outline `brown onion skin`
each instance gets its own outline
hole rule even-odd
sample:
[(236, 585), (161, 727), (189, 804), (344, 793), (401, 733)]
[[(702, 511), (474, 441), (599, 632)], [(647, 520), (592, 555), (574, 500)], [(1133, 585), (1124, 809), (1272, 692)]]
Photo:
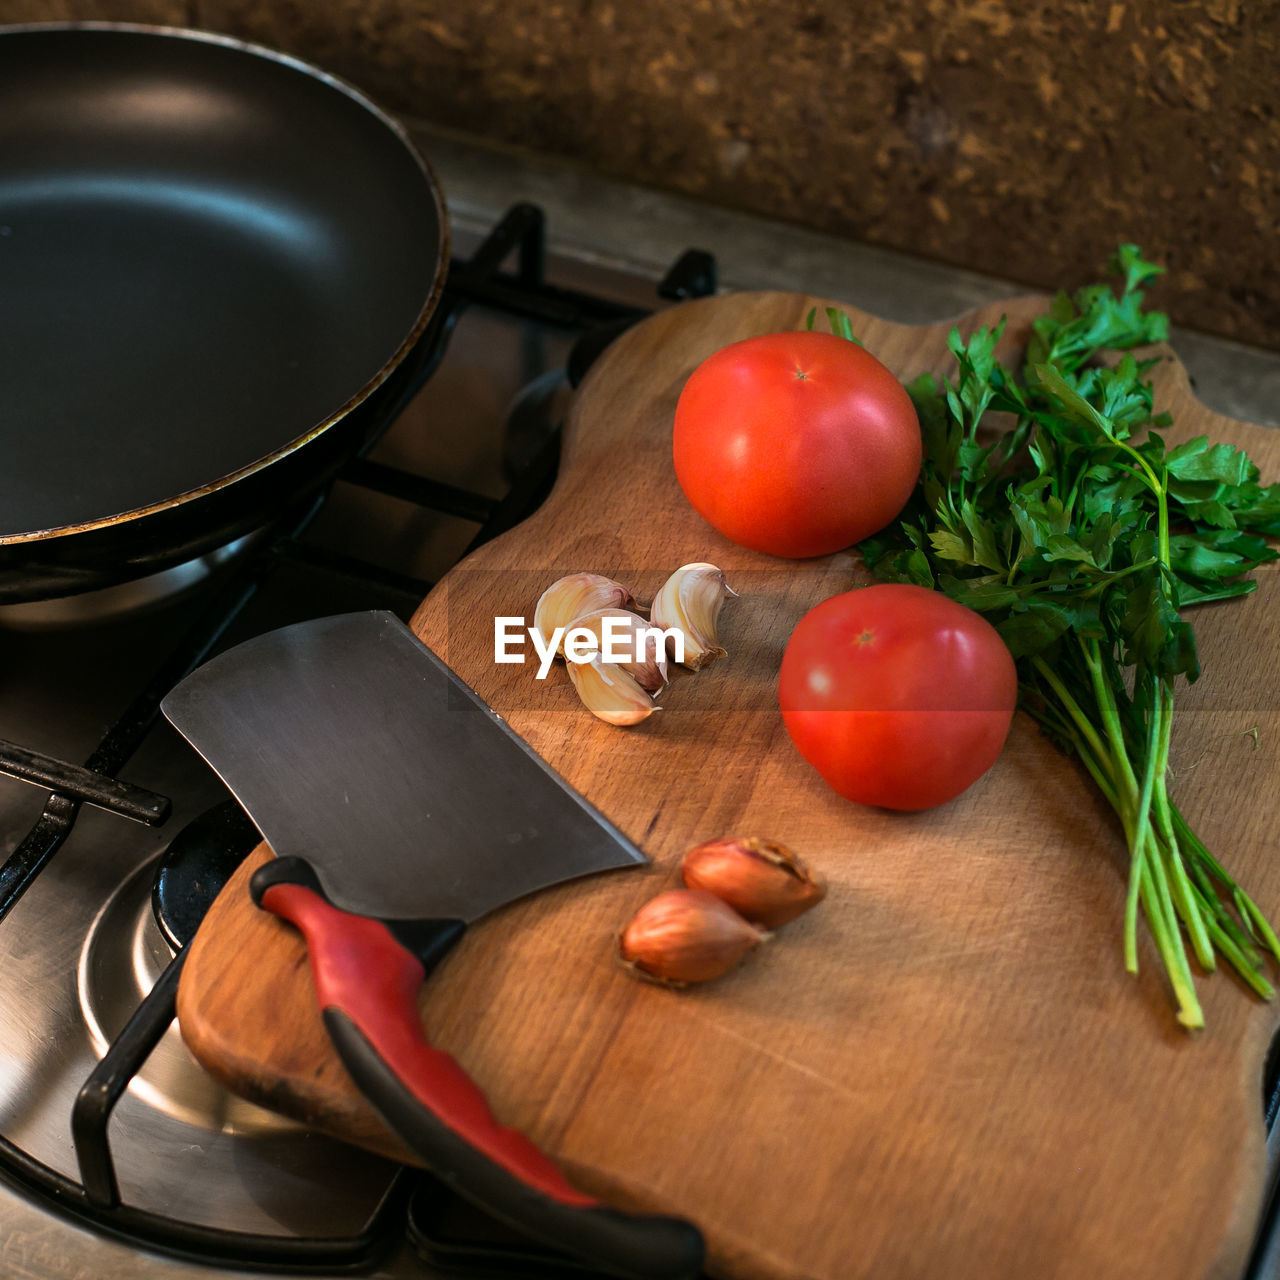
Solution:
[(674, 889), (659, 894), (640, 909), (620, 935), (619, 952), (624, 965), (656, 981), (675, 986), (712, 980), (732, 970), (746, 954), (767, 937), (714, 894), (692, 889)]
[(755, 837), (720, 838), (698, 846), (686, 853), (681, 864), (682, 877), (689, 888), (710, 892), (725, 902), (746, 919), (772, 929), (792, 921), (822, 900), (826, 893), (826, 886), (815, 878), (798, 856), (785, 846), (775, 841)]

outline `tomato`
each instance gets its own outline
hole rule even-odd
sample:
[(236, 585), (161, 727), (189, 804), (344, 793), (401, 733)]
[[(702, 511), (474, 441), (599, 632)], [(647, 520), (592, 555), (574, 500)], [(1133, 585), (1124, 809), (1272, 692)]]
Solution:
[(1015, 709), (1017, 682), (1014, 660), (995, 629), (983, 617), (940, 593), (911, 585), (880, 584), (838, 595), (809, 610), (792, 632), (781, 666), (779, 697), (784, 723), (797, 748), (835, 790), (852, 801), (895, 809), (915, 810), (938, 805), (960, 794), (991, 767), (1004, 745)]
[(914, 487), (922, 458), (921, 434), (912, 402), (895, 375), (855, 342), (826, 333), (784, 332), (743, 340), (718, 351), (695, 369), (678, 399), (672, 449), (677, 478), (691, 505), (718, 531), (742, 546), (784, 557), (813, 557), (841, 550), (883, 528), (901, 511)]

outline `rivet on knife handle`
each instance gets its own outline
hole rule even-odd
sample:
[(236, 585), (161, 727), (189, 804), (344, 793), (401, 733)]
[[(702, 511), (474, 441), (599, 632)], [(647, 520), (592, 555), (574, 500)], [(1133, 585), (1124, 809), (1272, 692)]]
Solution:
[(276, 858), (258, 870), (249, 886), (256, 904), (298, 926), (306, 939), (314, 983), (329, 1037), (353, 1080), (391, 1128), (443, 1181), (496, 1217), (554, 1247), (569, 1251), (614, 1274), (641, 1280), (682, 1280), (698, 1273), (705, 1251), (698, 1229), (681, 1219), (630, 1214), (609, 1208), (573, 1188), (554, 1165), (522, 1132), (498, 1124), (482, 1092), (450, 1055), (429, 1045), (422, 1030), (416, 998), (427, 971), (465, 930), (461, 921), (406, 922), (414, 937), (397, 938), (398, 924), (347, 913), (328, 902), (312, 869), (300, 858)]

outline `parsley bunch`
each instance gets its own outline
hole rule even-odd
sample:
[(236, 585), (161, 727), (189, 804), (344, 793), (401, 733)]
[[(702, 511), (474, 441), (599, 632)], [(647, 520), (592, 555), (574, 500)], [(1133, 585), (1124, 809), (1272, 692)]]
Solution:
[(994, 357), (1003, 326), (948, 338), (957, 369), (948, 382), (925, 375), (908, 386), (921, 423), (925, 453), (919, 486), (897, 523), (859, 546), (874, 576), (938, 589), (992, 620), (1018, 662), (1021, 704), (1059, 745), (1079, 758), (1120, 818), (1132, 857), (1123, 934), (1126, 969), (1137, 972), (1136, 919), (1140, 904), (1173, 987), (1183, 1026), (1204, 1026), (1182, 931), (1203, 970), (1212, 970), (1220, 952), (1263, 999), (1275, 993), (1264, 973), (1263, 950), (1280, 959), (1280, 942), (1262, 913), (1194, 833), (1168, 795), (1168, 761), (1176, 679), (1199, 676), (1194, 632), (1182, 612), (1187, 606), (1249, 593), (1257, 584), (1242, 575), (1277, 556), (1262, 535), (1280, 533), (1280, 485), (1261, 486), (1257, 467), (1240, 450), (1201, 437), (1169, 450), (1155, 428), (1169, 424), (1168, 414), (1153, 414), (1149, 359), (1099, 357), (1167, 338), (1167, 318), (1143, 309), (1143, 284), (1161, 270), (1128, 244), (1108, 264), (1122, 281), (1118, 291), (1102, 284), (1058, 296), (1035, 324), (1019, 377)]

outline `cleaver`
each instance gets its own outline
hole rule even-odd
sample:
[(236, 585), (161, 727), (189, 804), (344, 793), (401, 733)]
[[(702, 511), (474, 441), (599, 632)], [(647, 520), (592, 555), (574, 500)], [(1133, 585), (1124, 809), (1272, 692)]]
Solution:
[(350, 1076), (389, 1126), (446, 1183), (500, 1220), (614, 1274), (642, 1280), (674, 1280), (697, 1274), (705, 1254), (700, 1232), (686, 1220), (616, 1211), (577, 1191), (528, 1137), (496, 1121), (483, 1094), (451, 1056), (430, 1046), (422, 1030), (417, 995), (423, 980), (472, 922), (503, 903), (584, 874), (647, 863), (645, 855), (568, 785), (393, 614), (369, 612), (314, 619), (253, 638), (213, 658), (176, 686), (161, 703), (164, 714), (221, 777), (276, 854), (250, 881), (254, 902), (302, 931), (326, 1031)]

